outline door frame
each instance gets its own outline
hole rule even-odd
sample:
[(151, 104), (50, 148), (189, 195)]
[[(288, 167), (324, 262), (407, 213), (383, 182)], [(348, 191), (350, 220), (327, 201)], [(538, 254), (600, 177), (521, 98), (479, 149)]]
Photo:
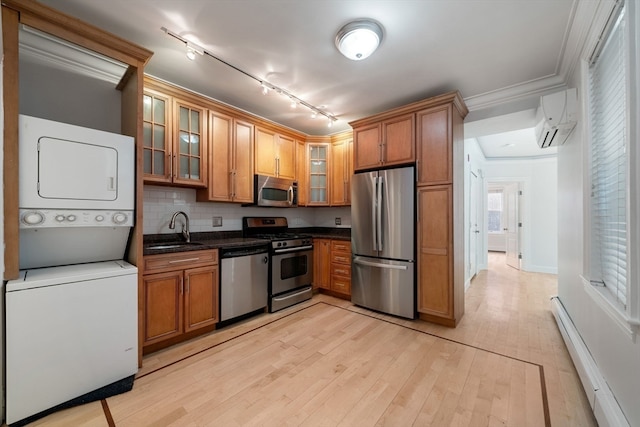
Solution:
[[(518, 200), (518, 222), (523, 225), (518, 228), (519, 234), (518, 238), (521, 258), (520, 263), (521, 270), (525, 271), (529, 271), (528, 255), (531, 251), (530, 234), (531, 236), (531, 216), (529, 199), (531, 191), (531, 177), (485, 177), (484, 184), (484, 198), (488, 198), (489, 187), (498, 185), (503, 187), (516, 182), (521, 193)], [(486, 224), (483, 231), (485, 240), (489, 238)], [(485, 248), (484, 258), (488, 259), (488, 249)], [(485, 204), (484, 214), (486, 215), (487, 208)]]

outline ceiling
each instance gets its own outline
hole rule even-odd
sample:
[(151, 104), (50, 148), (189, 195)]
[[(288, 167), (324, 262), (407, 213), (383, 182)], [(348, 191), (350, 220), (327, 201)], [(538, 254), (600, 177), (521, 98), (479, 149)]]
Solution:
[[(482, 123), (493, 116), (533, 109), (540, 94), (564, 88), (567, 69), (571, 66), (580, 41), (573, 38), (577, 19), (584, 20), (584, 14), (576, 13), (581, 7), (579, 0), (217, 0), (40, 0), (45, 4), (152, 50), (154, 54), (145, 69), (147, 73), (310, 135), (326, 135), (349, 129), (348, 122), (448, 91), (459, 90), (471, 112), (466, 121)], [(350, 61), (339, 53), (334, 44), (335, 33), (348, 21), (365, 17), (375, 19), (385, 28), (382, 44), (372, 56), (362, 61)], [(322, 108), (339, 118), (330, 129), (326, 119), (312, 119), (305, 108), (292, 109), (289, 102), (273, 92), (263, 96), (259, 83), (233, 68), (208, 56), (197, 56), (194, 61), (187, 60), (185, 44), (161, 31), (162, 26), (196, 43), (212, 54), (247, 73), (276, 85), (312, 105)], [(499, 136), (492, 143), (486, 129), (496, 128), (489, 121), (487, 126), (477, 125), (468, 136), (476, 138), (490, 158), (507, 144), (535, 143), (528, 130)], [(500, 128), (501, 133), (533, 126), (533, 120)]]

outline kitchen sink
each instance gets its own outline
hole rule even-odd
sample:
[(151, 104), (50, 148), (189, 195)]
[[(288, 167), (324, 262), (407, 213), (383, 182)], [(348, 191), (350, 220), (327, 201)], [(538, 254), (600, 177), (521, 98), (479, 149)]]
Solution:
[(178, 242), (174, 243), (165, 243), (153, 244), (145, 246), (145, 249), (150, 250), (157, 250), (172, 249), (183, 248), (202, 245), (202, 243), (196, 242)]

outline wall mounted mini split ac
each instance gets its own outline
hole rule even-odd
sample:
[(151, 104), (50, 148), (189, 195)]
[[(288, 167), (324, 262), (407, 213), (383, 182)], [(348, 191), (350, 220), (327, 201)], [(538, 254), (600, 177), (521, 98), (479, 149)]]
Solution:
[(575, 88), (540, 97), (540, 104), (537, 110), (535, 131), (537, 142), (540, 148), (545, 148), (562, 145), (567, 139), (577, 124), (577, 92)]

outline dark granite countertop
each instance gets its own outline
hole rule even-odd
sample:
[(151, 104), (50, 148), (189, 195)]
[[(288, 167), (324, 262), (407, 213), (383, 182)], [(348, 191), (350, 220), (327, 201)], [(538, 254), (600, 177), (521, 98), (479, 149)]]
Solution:
[[(174, 244), (185, 243), (182, 235), (178, 233), (146, 235), (143, 236), (143, 255), (151, 255), (199, 250), (229, 248), (233, 247), (244, 246), (249, 247), (266, 245), (270, 242), (264, 239), (250, 238), (246, 238), (242, 237), (242, 231), (236, 231), (208, 232), (199, 232), (191, 233), (191, 244), (168, 247)], [(350, 236), (351, 232), (350, 228), (309, 227), (305, 228), (291, 228), (290, 231), (302, 234), (308, 234), (315, 238), (327, 238), (341, 240), (350, 240)], [(153, 246), (160, 246), (154, 249)]]
[(226, 232), (213, 232), (191, 233), (191, 240), (192, 244), (179, 246), (170, 248), (162, 247), (154, 250), (153, 246), (169, 246), (174, 243), (181, 243), (185, 241), (180, 234), (167, 234), (143, 235), (143, 255), (151, 255), (199, 250), (228, 248), (242, 246), (248, 247), (259, 246), (266, 246), (269, 242), (269, 240), (253, 238), (244, 238), (241, 231), (228, 231)]
[(315, 238), (325, 238), (339, 240), (351, 240), (351, 228), (319, 227), (309, 227), (305, 228), (293, 228), (290, 230), (301, 233), (308, 234)]

